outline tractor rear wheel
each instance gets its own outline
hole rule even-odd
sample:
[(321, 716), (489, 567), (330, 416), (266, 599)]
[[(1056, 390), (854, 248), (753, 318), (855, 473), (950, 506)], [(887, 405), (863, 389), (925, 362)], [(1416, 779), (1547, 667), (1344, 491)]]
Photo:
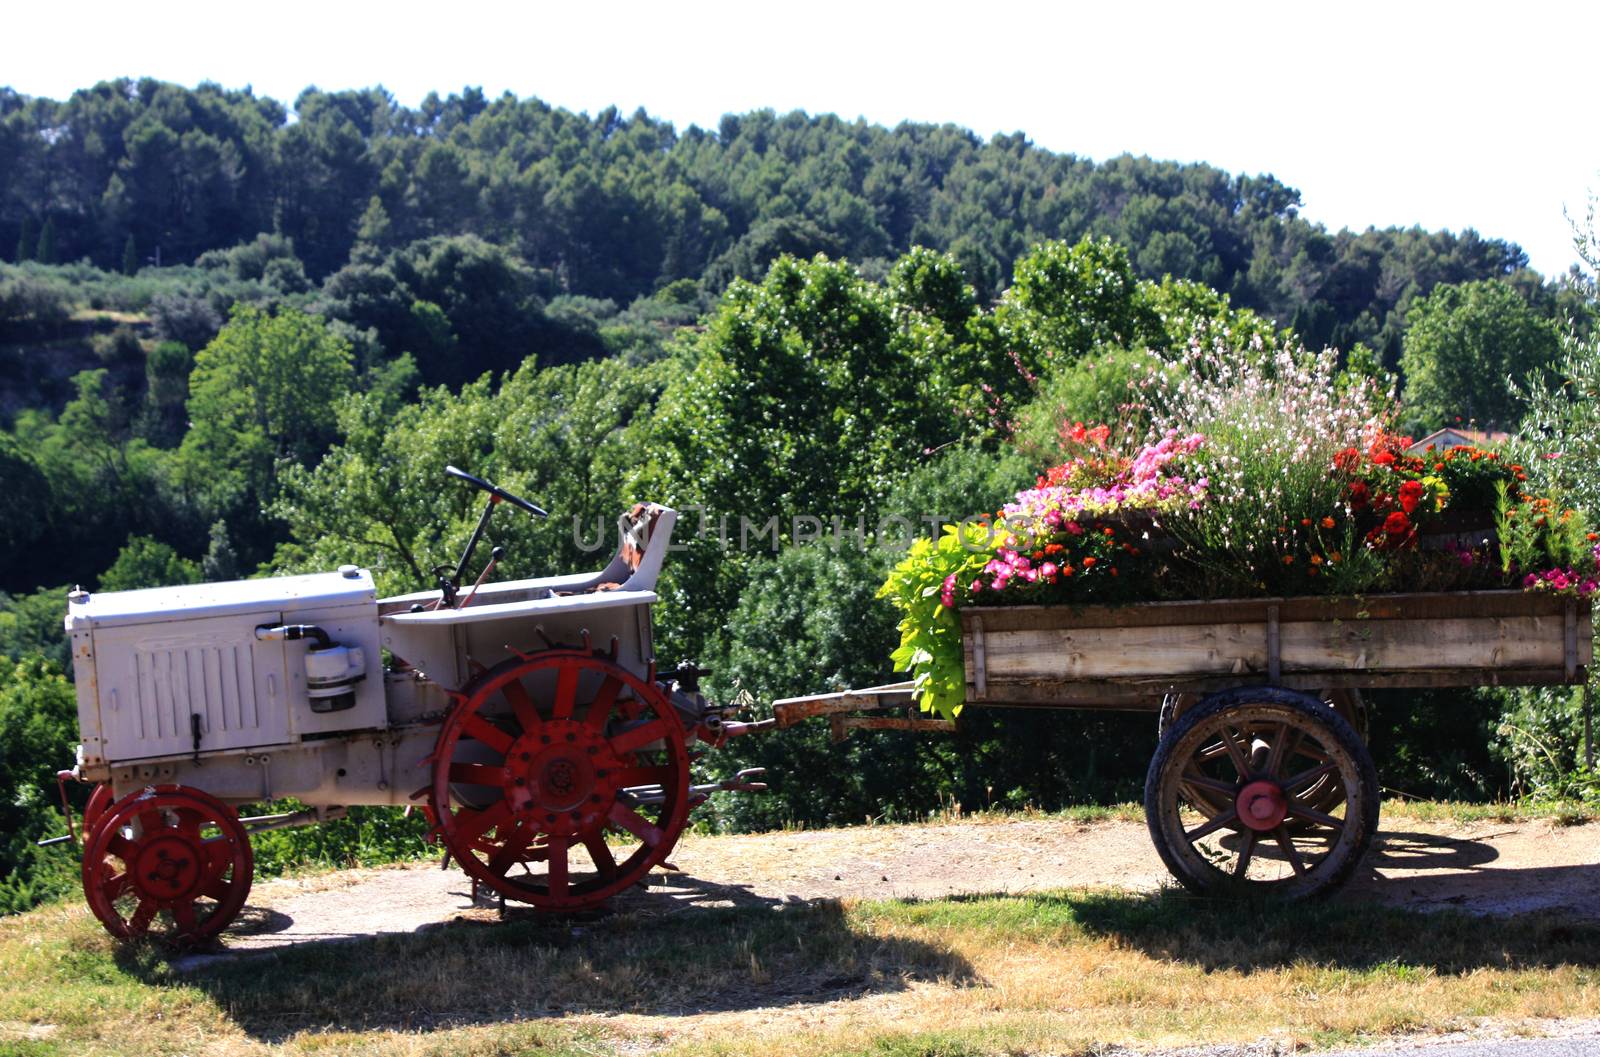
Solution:
[(602, 655), (576, 649), (554, 649), (501, 663), (469, 684), (445, 721), (434, 751), (430, 807), (444, 845), (470, 876), (507, 897), (550, 911), (574, 912), (593, 908), (638, 882), (667, 857), (685, 826), (689, 805), (689, 766), (685, 732), (666, 694)]

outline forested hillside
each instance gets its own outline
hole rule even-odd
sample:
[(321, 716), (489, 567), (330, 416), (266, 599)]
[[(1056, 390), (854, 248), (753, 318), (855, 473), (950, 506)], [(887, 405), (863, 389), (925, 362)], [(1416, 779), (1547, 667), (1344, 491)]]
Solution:
[[(1038, 240), (1106, 236), (1127, 247), (1139, 275), (1195, 279), (1296, 330), (1312, 345), (1372, 345), (1394, 362), (1408, 302), (1437, 284), (1519, 276), (1527, 258), (1513, 242), (1413, 229), (1331, 233), (1298, 217), (1299, 193), (1272, 178), (1126, 156), (1099, 162), (1038, 149), (1021, 133), (985, 140), (958, 126), (903, 124), (893, 129), (804, 113), (727, 115), (716, 129), (684, 128), (638, 113), (573, 114), (532, 99), (488, 99), (474, 89), (407, 109), (380, 89), (329, 94), (309, 88), (290, 106), (246, 92), (122, 79), (100, 84), (59, 103), (0, 89), (0, 253), (47, 262), (87, 261), (122, 272), (149, 262), (183, 265), (273, 231), (292, 241), (296, 259), (267, 276), (288, 288), (321, 281), (364, 255), (380, 257), (431, 236), (472, 234), (506, 248), (527, 264), (540, 298), (572, 293), (625, 305), (686, 278), (714, 297), (733, 277), (758, 277), (778, 252), (848, 258), (875, 274), (914, 244), (949, 251), (984, 297), (1008, 286), (1012, 263)], [(1518, 283), (1530, 293), (1538, 279), (1523, 274)]]
[[(986, 141), (956, 126), (878, 126), (801, 113), (729, 115), (712, 131), (607, 110), (595, 117), (471, 91), (406, 109), (383, 92), (303, 93), (292, 108), (245, 92), (124, 79), (51, 102), (0, 89), (0, 322), (0, 572), (0, 660), (17, 665), (0, 686), (0, 907), (33, 899), (40, 855), (27, 842), (56, 825), (47, 788), (76, 734), (60, 624), (67, 584), (101, 591), (365, 563), (387, 591), (430, 586), (425, 570), (456, 555), (476, 519), (475, 494), (441, 476), (447, 462), (487, 475), (555, 512), (548, 523), (501, 517), (493, 531), (507, 577), (599, 567), (597, 536), (628, 503), (651, 498), (679, 506), (691, 547), (668, 562), (656, 615), (663, 661), (709, 660), (723, 699), (746, 690), (757, 700), (887, 678), (895, 613), (873, 596), (894, 556), (885, 546), (796, 546), (795, 516), (848, 525), (868, 545), (880, 520), (987, 511), (1056, 461), (1063, 422), (1116, 420), (1147, 349), (1182, 349), (1198, 332), (1241, 355), (1253, 338), (1339, 346), (1346, 377), (1400, 378), (1403, 422), (1422, 429), (1460, 420), (1515, 427), (1528, 403), (1506, 380), (1536, 381), (1559, 363), (1571, 324), (1586, 334), (1594, 292), (1580, 276), (1544, 280), (1511, 242), (1416, 229), (1332, 233), (1297, 216), (1298, 193), (1272, 179), (1128, 156), (1097, 162), (1038, 149), (1019, 134)], [(739, 750), (791, 776), (722, 821), (743, 826), (917, 813), (940, 801), (1058, 804), (1136, 795), (1153, 732), (1144, 718), (974, 717), (954, 740), (868, 735), (831, 747), (821, 730), (792, 732)], [(1380, 745), (1408, 792), (1474, 796), (1507, 793), (1520, 779), (1488, 736), (1507, 701), (1481, 694), (1433, 714), (1408, 702), (1406, 730), (1379, 709)], [(732, 518), (732, 546), (696, 525), (695, 512)], [(781, 528), (752, 548), (738, 538), (739, 517)]]

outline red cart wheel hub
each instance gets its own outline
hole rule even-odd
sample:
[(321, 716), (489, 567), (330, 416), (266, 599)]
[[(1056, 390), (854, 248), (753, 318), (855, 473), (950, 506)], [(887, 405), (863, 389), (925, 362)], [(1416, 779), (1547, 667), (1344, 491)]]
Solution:
[(205, 853), (198, 841), (179, 834), (163, 834), (139, 843), (130, 870), (131, 881), (140, 894), (162, 902), (195, 897), (207, 874), (201, 863)]
[(1283, 822), (1288, 813), (1288, 801), (1278, 783), (1267, 780), (1258, 780), (1247, 784), (1237, 793), (1236, 804), (1239, 818), (1246, 827), (1259, 832), (1270, 832)]

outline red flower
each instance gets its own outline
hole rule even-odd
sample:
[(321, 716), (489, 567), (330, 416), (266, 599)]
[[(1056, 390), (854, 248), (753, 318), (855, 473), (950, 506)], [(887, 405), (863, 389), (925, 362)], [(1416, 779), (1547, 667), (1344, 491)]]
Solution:
[(1426, 492), (1424, 487), (1420, 482), (1413, 480), (1408, 480), (1401, 485), (1398, 493), (1400, 505), (1405, 514), (1413, 514)]
[(1383, 532), (1390, 537), (1402, 537), (1411, 530), (1412, 524), (1406, 513), (1401, 511), (1396, 511), (1388, 515), (1383, 524)]
[(1354, 473), (1359, 466), (1361, 457), (1359, 451), (1353, 447), (1348, 447), (1334, 456), (1333, 463), (1336, 470), (1345, 473)]
[(1396, 457), (1393, 452), (1384, 451), (1373, 456), (1372, 461), (1375, 465), (1391, 466), (1395, 463)]
[(1365, 482), (1357, 480), (1348, 485), (1348, 491), (1351, 507), (1360, 508), (1367, 506), (1370, 498), (1368, 488)]

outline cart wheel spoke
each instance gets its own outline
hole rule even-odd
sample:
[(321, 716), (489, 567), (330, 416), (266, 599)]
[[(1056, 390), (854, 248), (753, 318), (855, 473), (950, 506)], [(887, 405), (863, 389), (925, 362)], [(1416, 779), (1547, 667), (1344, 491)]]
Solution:
[(1343, 820), (1291, 800), (1288, 810), (1291, 815), (1337, 831), (1342, 831), (1344, 827)]
[(1191, 844), (1217, 831), (1238, 821), (1238, 813), (1237, 808), (1230, 808), (1214, 817), (1195, 829), (1185, 832), (1184, 836)]
[(1303, 732), (1292, 728), (1286, 723), (1278, 725), (1273, 734), (1270, 749), (1265, 768), (1265, 775), (1275, 778), (1280, 776), (1283, 767), (1293, 756), (1295, 750), (1303, 736)]
[(128, 931), (132, 935), (143, 935), (148, 929), (157, 912), (158, 906), (154, 899), (142, 897), (127, 924)]
[(138, 813), (138, 819), (144, 835), (148, 835), (166, 828), (164, 815), (158, 808), (148, 807)]
[(609, 742), (613, 753), (620, 757), (628, 755), (653, 742), (660, 740), (668, 734), (670, 726), (665, 719), (657, 718), (612, 737)]
[(106, 853), (124, 862), (128, 863), (133, 843), (119, 832), (112, 835), (106, 847)]
[(114, 902), (118, 899), (128, 890), (130, 883), (129, 875), (124, 871), (105, 880), (101, 883), (101, 887), (108, 901)]
[(1287, 829), (1280, 825), (1272, 831), (1274, 837), (1297, 876), (1305, 875), (1306, 867), (1303, 859), (1294, 845), (1293, 840)]
[(1286, 780), (1282, 784), (1283, 791), (1287, 794), (1292, 794), (1310, 785), (1320, 777), (1337, 771), (1337, 766), (1331, 762), (1321, 764), (1300, 773)]
[(566, 720), (571, 718), (575, 705), (580, 669), (574, 666), (565, 666), (558, 670), (557, 681), (552, 706), (552, 720)]
[(539, 726), (541, 719), (530, 695), (519, 679), (512, 679), (501, 690), (510, 704), (516, 719), (524, 733), (532, 731)]
[(1233, 731), (1226, 724), (1221, 727), (1220, 735), (1227, 753), (1241, 781), (1247, 780), (1250, 774), (1250, 769), (1248, 760), (1243, 750), (1235, 741)]
[(538, 827), (524, 821), (517, 824), (510, 835), (492, 857), (489, 864), (491, 869), (497, 872), (504, 872), (509, 869), (517, 862), (526, 858), (524, 854), (538, 835)]
[(482, 717), (474, 713), (468, 716), (463, 723), (463, 734), (485, 745), (503, 756), (509, 751), (514, 742), (514, 737), (490, 723)]
[(1242, 880), (1246, 878), (1258, 837), (1256, 830), (1246, 828), (1244, 832), (1242, 844), (1233, 873), (1234, 877)]
[(608, 878), (614, 877), (617, 871), (617, 864), (614, 856), (602, 833), (598, 831), (592, 831), (583, 835), (582, 841), (601, 877)]
[(173, 917), (180, 933), (187, 936), (194, 935), (198, 930), (195, 904), (191, 899), (178, 902), (172, 908)]
[(654, 847), (660, 843), (663, 837), (661, 830), (642, 816), (634, 809), (619, 802), (613, 804), (608, 816), (609, 821), (626, 830), (647, 846)]
[(486, 809), (478, 810), (469, 808), (463, 810), (457, 818), (457, 826), (456, 833), (464, 847), (472, 848), (485, 834), (508, 821), (512, 816), (510, 806), (503, 800), (499, 800)]
[(608, 674), (603, 680), (585, 715), (585, 722), (595, 733), (602, 733), (614, 707), (623, 684), (620, 680)]
[(1236, 794), (1239, 788), (1238, 784), (1207, 777), (1191, 768), (1184, 772), (1182, 781), (1195, 787), (1216, 792), (1231, 798)]
[(547, 849), (548, 857), (548, 891), (551, 899), (562, 900), (569, 898), (569, 872), (568, 843), (565, 837), (556, 837), (552, 836)]

